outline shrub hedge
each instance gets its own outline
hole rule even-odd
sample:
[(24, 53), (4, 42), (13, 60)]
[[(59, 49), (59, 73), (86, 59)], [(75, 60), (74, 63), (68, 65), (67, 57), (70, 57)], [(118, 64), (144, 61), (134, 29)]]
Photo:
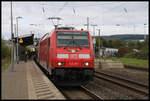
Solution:
[(1, 47), (2, 45), (1, 52), (2, 50), (1, 55), (2, 53), (1, 57), (2, 59), (6, 58), (10, 58), (11, 56), (11, 48), (5, 44), (4, 40), (1, 40)]

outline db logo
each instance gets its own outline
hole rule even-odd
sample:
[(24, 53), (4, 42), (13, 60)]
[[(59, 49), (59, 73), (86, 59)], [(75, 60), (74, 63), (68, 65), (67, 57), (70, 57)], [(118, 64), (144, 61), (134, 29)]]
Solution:
[(70, 54), (70, 58), (73, 59), (77, 59), (77, 54)]

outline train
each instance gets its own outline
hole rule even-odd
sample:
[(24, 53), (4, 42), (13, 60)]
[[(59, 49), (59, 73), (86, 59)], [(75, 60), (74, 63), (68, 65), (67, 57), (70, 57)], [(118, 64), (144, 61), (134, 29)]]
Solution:
[(56, 85), (60, 85), (60, 86), (64, 85), (77, 86), (81, 85), (86, 84), (90, 81), (93, 80), (94, 70), (94, 53), (92, 39), (91, 35), (90, 35), (89, 31), (81, 29), (81, 30), (74, 29), (73, 27), (60, 27), (58, 28), (53, 30), (49, 33), (46, 33), (40, 40), (38, 44), (39, 46), (37, 56), (38, 63), (45, 69), (52, 80)]

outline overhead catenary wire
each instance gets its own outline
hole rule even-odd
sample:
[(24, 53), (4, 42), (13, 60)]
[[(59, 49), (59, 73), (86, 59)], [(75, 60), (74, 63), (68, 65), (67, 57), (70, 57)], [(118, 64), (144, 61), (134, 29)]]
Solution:
[[(77, 19), (80, 20), (79, 24), (77, 25), (82, 25), (81, 18), (82, 17), (83, 17), (82, 19), (85, 19), (85, 16), (80, 13), (81, 9), (80, 11), (79, 7), (85, 7), (89, 6), (87, 7), (92, 8), (94, 5), (98, 7), (98, 6), (100, 7), (100, 5), (105, 8), (106, 7), (101, 5), (105, 5), (100, 3), (102, 2), (97, 2), (97, 4), (96, 4), (92, 2), (89, 4), (87, 2), (79, 4), (81, 2), (75, 3), (74, 2), (70, 4), (70, 3), (66, 5), (64, 6), (66, 7), (61, 7), (66, 3), (64, 2), (57, 3), (53, 2), (55, 3), (51, 2), (47, 2), (43, 7), (43, 8), (42, 10), (40, 6), (41, 11), (40, 9), (40, 11), (44, 14), (42, 15), (47, 14), (48, 17), (48, 13), (46, 12), (49, 12), (49, 16), (51, 12), (51, 14), (55, 14), (56, 12), (54, 12), (54, 13), (47, 9), (49, 9), (53, 8), (57, 11), (58, 11), (58, 14), (62, 13), (60, 14), (63, 15), (63, 12), (67, 9), (63, 9), (68, 7), (71, 11), (72, 10), (73, 13), (73, 10), (71, 9), (74, 8), (76, 16), (78, 13)], [(109, 5), (110, 4), (112, 3), (107, 2), (109, 3), (105, 3), (105, 4), (109, 4), (106, 6), (111, 6), (111, 9), (112, 9), (115, 10), (117, 10), (118, 6), (117, 8), (114, 7), (121, 5), (118, 3), (117, 5), (117, 2), (114, 2), (113, 5)], [(21, 4), (19, 5), (22, 6), (20, 5), (24, 3), (17, 3), (13, 2), (14, 3), (17, 5)], [(109, 11), (108, 12), (107, 11), (108, 10), (110, 9), (110, 8), (109, 9), (105, 9), (103, 10), (107, 12), (108, 14), (109, 12)], [(36, 5), (42, 4), (42, 2), (40, 3), (37, 2)], [(126, 12), (123, 12), (126, 18), (127, 14), (124, 13)], [(91, 15), (94, 17), (90, 18), (91, 20), (96, 16)], [(99, 20), (97, 19), (93, 19), (95, 20), (94, 22), (95, 22)], [(25, 3), (26, 5), (29, 4), (30, 4), (30, 1), (29, 3)], [(101, 14), (100, 16), (100, 11), (99, 13), (99, 17), (100, 19)], [(110, 11), (110, 13), (113, 13), (112, 10), (111, 10)], [(32, 4), (35, 4), (33, 3), (31, 1), (31, 5)], [(69, 23), (71, 22), (66, 22), (66, 24)], [(121, 2), (120, 2), (122, 4), (126, 4)], [(56, 7), (58, 7), (56, 8), (55, 7), (55, 5), (57, 5)], [(61, 10), (59, 9), (64, 8)], [(105, 18), (104, 20), (107, 18), (103, 17)], [(52, 6), (54, 7), (50, 7), (51, 6)], [(70, 7), (73, 7), (71, 8), (69, 8)], [(130, 10), (129, 13), (130, 15)], [(79, 22), (74, 22), (77, 23)], [(98, 26), (100, 25), (99, 23)], [(100, 10), (100, 8), (98, 9)], [(42, 11), (43, 9), (43, 13)], [(118, 19), (117, 21), (119, 21)], [(128, 11), (128, 8), (127, 9)], [(83, 21), (85, 20), (82, 20)]]
[[(105, 11), (102, 9), (103, 10), (102, 13), (102, 23), (104, 20), (104, 14), (116, 9), (117, 8), (121, 7), (121, 6), (126, 4), (127, 3), (122, 3), (118, 5), (109, 9), (110, 10)], [(92, 20), (96, 19), (94, 18), (101, 17), (98, 15), (90, 19)], [(104, 22), (102, 25), (103, 27)]]
[(73, 8), (73, 12), (75, 15), (76, 17), (76, 11), (74, 7)]
[(107, 11), (106, 11), (102, 13), (107, 13), (113, 10), (122, 6), (123, 5), (125, 5), (125, 3), (118, 5), (112, 8)]
[[(123, 3), (121, 4), (109, 9), (109, 10), (101, 12), (104, 14), (109, 12), (113, 10), (122, 6), (123, 5), (125, 5), (125, 3)], [(100, 16), (98, 15), (92, 18), (93, 19), (94, 19)]]
[(60, 9), (59, 7), (59, 10), (55, 13), (54, 17), (60, 13), (68, 3), (67, 1)]
[[(69, 7), (81, 7), (94, 6), (98, 6), (103, 5), (116, 3), (117, 2), (103, 3), (101, 5), (101, 2), (94, 2), (97, 4), (82, 4), (70, 5), (66, 6)], [(37, 3), (39, 2), (34, 3), (36, 2), (22, 2), (24, 3), (20, 2), (14, 2), (14, 4), (18, 4), (29, 5), (29, 4), (34, 5), (39, 5), (40, 4), (41, 6), (41, 2)], [(60, 5), (59, 6), (58, 2), (46, 2), (46, 5), (50, 7), (50, 6), (53, 7), (59, 7)], [(51, 3), (57, 3), (56, 5)], [(9, 4), (4, 4), (7, 5)], [(80, 1), (79, 3), (81, 3)], [(85, 3), (84, 1), (83, 3)], [(48, 4), (49, 3), (51, 4)]]
[[(102, 5), (111, 4), (113, 3), (102, 3), (104, 4), (99, 4), (87, 5), (86, 4), (82, 5), (76, 4), (78, 5), (69, 5), (66, 7), (83, 7), (94, 6), (94, 7)], [(55, 6), (53, 5), (47, 5), (50, 6)], [(57, 7), (56, 5), (55, 7)]]
[(46, 23), (45, 25), (44, 20), (46, 20), (46, 10), (44, 6), (45, 5), (47, 4), (42, 3), (42, 5), (43, 17), (44, 18), (43, 21), (43, 28), (45, 32), (45, 27)]
[[(48, 18), (50, 21), (50, 18), (52, 22), (55, 27), (56, 29), (57, 27), (57, 26), (61, 24), (58, 24), (59, 20), (62, 20), (62, 18), (58, 17), (55, 16), (58, 15), (64, 8), (68, 3), (67, 1), (65, 4), (64, 2), (64, 5), (60, 8), (58, 10), (55, 14), (54, 16)], [(53, 20), (56, 19), (57, 21), (57, 24), (55, 24)]]

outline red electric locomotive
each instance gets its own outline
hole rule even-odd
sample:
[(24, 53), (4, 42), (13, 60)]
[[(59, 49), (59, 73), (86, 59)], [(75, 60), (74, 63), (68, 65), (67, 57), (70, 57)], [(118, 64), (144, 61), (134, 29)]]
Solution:
[(92, 38), (89, 32), (88, 31), (80, 30), (75, 30), (72, 28), (61, 27), (61, 28), (54, 29), (51, 33), (48, 33), (43, 36), (40, 40), (39, 42), (38, 59), (39, 63), (45, 68), (51, 77), (53, 81), (56, 85), (78, 85), (85, 84), (89, 81), (92, 80), (94, 72), (94, 56)]

